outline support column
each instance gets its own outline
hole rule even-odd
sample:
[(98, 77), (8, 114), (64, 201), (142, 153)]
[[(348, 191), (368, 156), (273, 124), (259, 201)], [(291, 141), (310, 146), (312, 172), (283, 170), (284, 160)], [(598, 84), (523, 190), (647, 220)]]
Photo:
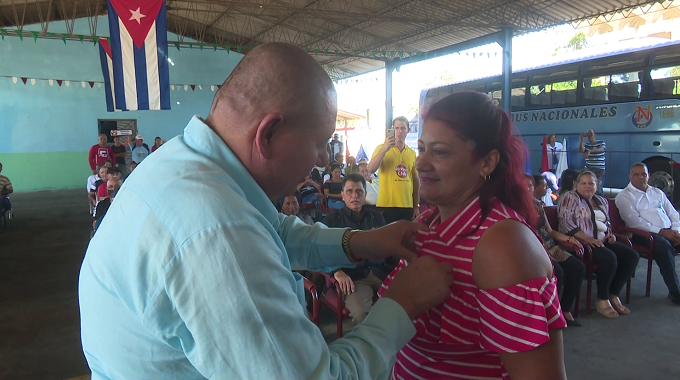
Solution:
[(512, 80), (512, 41), (513, 33), (511, 28), (504, 28), (503, 31), (502, 40), (501, 44), (503, 48), (503, 88), (502, 92), (503, 102), (502, 107), (507, 112), (511, 112), (511, 102)]
[(391, 62), (385, 62), (385, 70), (386, 75), (385, 79), (386, 101), (386, 111), (385, 115), (386, 123), (386, 130), (391, 128), (392, 121), (393, 117), (393, 113), (392, 92), (393, 94), (392, 78), (395, 67)]

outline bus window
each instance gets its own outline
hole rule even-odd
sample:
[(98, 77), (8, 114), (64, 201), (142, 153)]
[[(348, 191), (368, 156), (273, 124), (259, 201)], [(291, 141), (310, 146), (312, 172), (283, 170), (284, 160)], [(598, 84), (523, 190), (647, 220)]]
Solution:
[(651, 76), (654, 88), (654, 92), (656, 96), (668, 96), (680, 94), (680, 66), (676, 66), (672, 67), (668, 67), (651, 70)]
[(621, 101), (637, 99), (640, 97), (641, 86), (637, 71), (631, 73), (626, 73), (610, 75), (609, 78), (609, 99), (613, 101)]
[(603, 77), (585, 78), (583, 82), (583, 98), (586, 103), (599, 102), (605, 102), (609, 99), (608, 88), (609, 81), (609, 77), (601, 76)]
[(575, 79), (571, 81), (559, 82), (551, 84), (552, 93), (551, 91), (551, 105), (561, 105), (576, 104), (576, 91), (577, 83)]
[(552, 89), (550, 84), (546, 85), (534, 85), (530, 87), (531, 105), (537, 105), (542, 106), (540, 105), (549, 106), (550, 104), (550, 94)]

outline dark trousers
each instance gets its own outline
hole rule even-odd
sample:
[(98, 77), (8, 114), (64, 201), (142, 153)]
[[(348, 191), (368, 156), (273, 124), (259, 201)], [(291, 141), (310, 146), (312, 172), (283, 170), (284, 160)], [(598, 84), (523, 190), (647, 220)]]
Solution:
[[(664, 237), (655, 233), (651, 233), (654, 241), (654, 251), (653, 249), (654, 260), (656, 261), (663, 279), (670, 293), (675, 293), (680, 291), (680, 283), (675, 268), (675, 260), (674, 256), (675, 252), (675, 248), (670, 241)], [(640, 239), (639, 237), (634, 235), (632, 240), (637, 244), (647, 246), (647, 240)]]
[(586, 268), (582, 260), (574, 256), (572, 256), (562, 262), (554, 262), (554, 274), (557, 279), (558, 290), (560, 295), (560, 304), (564, 313), (570, 312), (574, 304), (577, 295), (585, 278)]
[[(609, 295), (614, 295), (618, 296), (626, 282), (635, 272), (639, 259), (639, 254), (631, 248), (618, 242), (611, 244), (606, 242), (604, 247), (592, 247), (593, 261), (598, 264), (597, 276), (596, 280), (597, 284), (597, 298), (601, 300), (605, 300), (609, 299)], [(586, 249), (585, 254), (586, 260), (590, 253)]]
[(412, 221), (413, 219), (413, 208), (385, 208), (381, 207), (377, 210), (381, 211), (387, 225), (388, 224), (399, 220), (403, 220)]

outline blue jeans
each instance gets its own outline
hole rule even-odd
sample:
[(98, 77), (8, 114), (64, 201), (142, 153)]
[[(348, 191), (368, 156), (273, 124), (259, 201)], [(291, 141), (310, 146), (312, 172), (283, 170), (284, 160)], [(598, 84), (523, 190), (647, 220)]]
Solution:
[(339, 210), (344, 208), (343, 207), (345, 206), (344, 201), (336, 199), (329, 198), (328, 201), (328, 208), (333, 209)]
[[(654, 259), (657, 263), (660, 272), (669, 292), (674, 293), (680, 291), (680, 283), (676, 272), (674, 252), (675, 254), (675, 248), (670, 241), (664, 237), (655, 233), (651, 233), (654, 243), (654, 252), (653, 250)], [(644, 242), (633, 236), (633, 241), (637, 244), (645, 245)]]

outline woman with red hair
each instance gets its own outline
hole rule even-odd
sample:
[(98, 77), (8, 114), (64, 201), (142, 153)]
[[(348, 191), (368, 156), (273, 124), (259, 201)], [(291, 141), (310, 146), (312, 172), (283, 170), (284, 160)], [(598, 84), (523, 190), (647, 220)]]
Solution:
[[(420, 195), (435, 206), (421, 215), (419, 221), (429, 227), (418, 235), (416, 242), (419, 256), (428, 255), (453, 265), (454, 282), (449, 298), (441, 305), (415, 319), (416, 335), (399, 353), (392, 374), (392, 379), (566, 379), (563, 358), (562, 331), (566, 324), (560, 309), (552, 265), (540, 241), (529, 226), (535, 224), (537, 213), (522, 176), (523, 154), (521, 140), (512, 135), (509, 117), (483, 93), (461, 92), (446, 97), (434, 104), (426, 114), (418, 146), (419, 154), (416, 164), (421, 184)], [(387, 289), (394, 274), (408, 264), (403, 261), (386, 280), (381, 291)]]

